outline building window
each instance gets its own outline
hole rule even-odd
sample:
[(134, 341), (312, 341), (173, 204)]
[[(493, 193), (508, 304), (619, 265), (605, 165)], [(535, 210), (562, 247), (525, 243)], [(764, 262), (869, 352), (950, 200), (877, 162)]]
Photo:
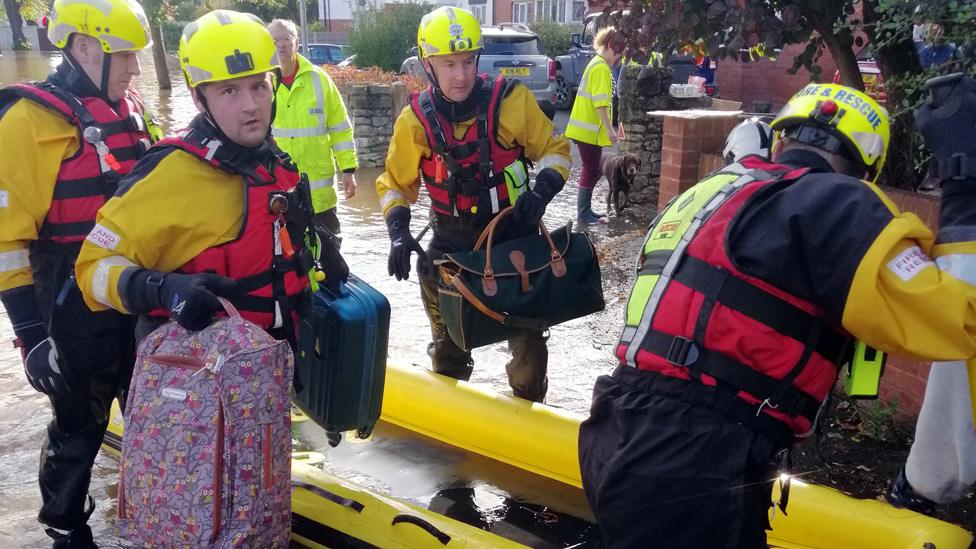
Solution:
[[(558, 14), (554, 14), (554, 20), (564, 23), (567, 22), (566, 15), (566, 8), (568, 0), (558, 0)], [(558, 18), (555, 16), (558, 15)]]
[(473, 6), (471, 7), (473, 14), (477, 19), (479, 23), (483, 25), (487, 24), (486, 17), (486, 6)]
[(580, 22), (584, 21), (587, 9), (587, 3), (585, 2), (574, 1), (573, 4), (572, 22)]
[(533, 21), (541, 21), (545, 19), (546, 10), (545, 8), (547, 3), (543, 0), (537, 0), (535, 4), (535, 9), (534, 14)]
[(528, 16), (529, 6), (528, 2), (519, 2), (517, 3), (513, 3), (513, 15), (512, 13), (513, 22), (522, 23), (528, 23), (529, 21)]

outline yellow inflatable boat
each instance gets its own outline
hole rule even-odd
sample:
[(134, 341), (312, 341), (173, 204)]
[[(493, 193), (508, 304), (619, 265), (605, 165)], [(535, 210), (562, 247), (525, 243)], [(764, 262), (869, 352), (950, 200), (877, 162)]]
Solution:
[[(351, 439), (324, 454), (297, 450), (292, 463), (294, 541), (313, 547), (459, 547), (588, 546), (597, 545), (595, 530), (580, 535), (578, 543), (543, 541), (505, 521), (475, 520), (480, 528), (444, 515), (457, 515), (451, 505), (441, 509), (429, 499), (387, 495), (389, 484), (375, 481), (375, 475), (349, 475), (358, 465), (368, 469), (375, 448), (384, 446), (384, 438), (434, 439), (427, 451), (461, 455), (447, 466), (431, 462), (432, 452), (411, 461), (404, 457), (414, 447), (393, 445), (385, 451), (404, 460), (400, 462), (385, 461), (374, 469), (384, 474), (407, 475), (414, 466), (438, 471), (450, 467), (478, 480), (517, 486), (509, 491), (519, 495), (516, 507), (551, 499), (557, 500), (535, 508), (535, 525), (561, 520), (583, 522), (589, 512), (581, 493), (576, 441), (580, 418), (565, 411), (500, 394), (475, 385), (446, 378), (418, 368), (388, 365), (382, 420), (371, 442), (362, 445)], [(792, 480), (788, 516), (778, 512), (774, 514), (769, 540), (770, 547), (798, 548), (963, 549), (970, 546), (972, 534), (957, 526), (873, 500), (859, 500), (832, 489)], [(105, 445), (117, 453), (121, 438), (121, 417), (116, 408)], [(295, 418), (295, 433), (300, 447), (305, 433), (316, 429), (300, 416)], [(356, 482), (339, 477), (334, 469), (335, 461), (343, 465), (342, 477), (352, 476)], [(319, 450), (326, 447), (313, 440), (304, 446)], [(475, 482), (474, 500), (480, 496)], [(482, 470), (495, 468), (494, 476)]]

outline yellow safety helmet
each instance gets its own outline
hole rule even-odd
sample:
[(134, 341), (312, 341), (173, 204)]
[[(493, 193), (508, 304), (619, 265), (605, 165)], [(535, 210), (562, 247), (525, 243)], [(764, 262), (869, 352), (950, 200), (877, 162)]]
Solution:
[(779, 138), (784, 136), (830, 152), (846, 152), (850, 159), (861, 164), (871, 181), (875, 181), (883, 168), (890, 136), (888, 112), (874, 100), (864, 93), (849, 87), (837, 84), (809, 84), (793, 96), (778, 114), (771, 125)]
[(418, 54), (420, 58), (474, 51), (480, 51), (483, 47), (481, 27), (476, 17), (470, 12), (460, 8), (447, 6), (439, 8), (430, 12), (423, 17), (418, 28), (417, 42), (418, 46)]
[(185, 26), (179, 43), (178, 52), (181, 67), (190, 87), (194, 88), (204, 83), (223, 81), (266, 72), (280, 68), (274, 42), (262, 21), (256, 15), (228, 10), (213, 10)]
[(110, 53), (141, 50), (152, 44), (148, 20), (142, 7), (133, 0), (55, 0), (48, 20), (47, 31), (49, 40), (60, 49), (66, 48), (71, 34), (78, 33), (94, 37), (100, 41), (103, 51)]

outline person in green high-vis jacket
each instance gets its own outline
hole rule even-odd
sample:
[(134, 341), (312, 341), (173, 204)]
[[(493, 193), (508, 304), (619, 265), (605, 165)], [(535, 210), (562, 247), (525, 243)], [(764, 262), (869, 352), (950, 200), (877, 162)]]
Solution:
[(276, 112), (272, 132), (276, 142), (292, 159), (302, 173), (306, 174), (309, 180), (316, 223), (338, 235), (340, 231), (340, 224), (336, 212), (337, 194), (334, 186), (336, 167), (341, 171), (341, 182), (346, 200), (352, 198), (356, 192), (355, 172), (358, 166), (352, 127), (342, 98), (337, 87), (325, 71), (297, 52), (298, 38), (296, 26), (292, 21), (276, 19), (267, 26), (274, 40), (282, 69), (282, 79), (276, 93)]
[(625, 43), (622, 35), (612, 27), (606, 27), (597, 33), (593, 43), (598, 54), (593, 57), (584, 71), (566, 129), (566, 136), (575, 142), (579, 150), (582, 166), (578, 192), (577, 215), (580, 223), (594, 223), (605, 222), (605, 215), (594, 213), (591, 207), (593, 190), (601, 175), (601, 160), (603, 148), (615, 145), (618, 139), (623, 137), (622, 130), (615, 130), (613, 126), (612, 100), (614, 93), (613, 67), (618, 63), (625, 49)]

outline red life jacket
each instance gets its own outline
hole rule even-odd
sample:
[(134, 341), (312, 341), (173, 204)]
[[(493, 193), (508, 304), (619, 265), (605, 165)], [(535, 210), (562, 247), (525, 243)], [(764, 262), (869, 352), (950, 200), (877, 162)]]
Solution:
[(508, 149), (498, 141), (498, 130), (501, 102), (517, 82), (508, 80), (500, 75), (493, 81), (487, 81), (472, 93), (482, 93), (483, 99), (479, 103), (475, 121), (466, 131), (461, 140), (455, 139), (452, 124), (445, 120), (436, 110), (432, 96), (432, 88), (411, 95), (411, 108), (423, 126), (432, 155), (421, 160), (420, 169), (434, 211), (450, 216), (472, 213), (472, 208), (481, 203), (491, 204), (491, 210), (481, 210), (483, 215), (496, 213), (515, 202), (510, 198), (503, 170), (519, 159), (524, 159), (523, 148), (518, 145)]
[[(304, 246), (304, 228), (288, 223), (285, 215), (272, 213), (270, 203), (273, 194), (289, 196), (301, 179), (297, 170), (279, 160), (270, 171), (258, 163), (252, 166), (229, 165), (221, 152), (222, 143), (217, 139), (198, 130), (189, 129), (176, 136), (163, 139), (155, 146), (178, 148), (223, 171), (242, 176), (245, 187), (245, 214), (238, 238), (205, 250), (177, 270), (186, 274), (208, 272), (236, 279), (239, 296), (231, 300), (243, 317), (268, 330), (283, 327), (285, 336), (293, 335), (303, 294), (309, 288), (308, 273), (311, 267), (311, 254)], [(281, 242), (284, 231), (294, 248), (294, 256), (287, 258), (287, 246)], [(289, 203), (289, 210), (297, 207)]]
[(44, 222), (39, 231), (39, 240), (62, 244), (81, 243), (94, 226), (97, 211), (116, 192), (118, 183), (122, 176), (130, 172), (136, 162), (148, 149), (151, 143), (144, 116), (145, 110), (140, 96), (130, 88), (116, 110), (100, 97), (79, 97), (49, 82), (34, 82), (8, 86), (0, 91), (0, 112), (20, 98), (29, 99), (61, 115), (78, 129), (79, 148), (76, 154), (62, 163), (58, 173), (52, 199)]
[[(703, 221), (697, 229), (689, 228), (677, 249), (658, 257), (646, 256), (638, 275), (660, 276), (650, 295), (639, 326), (626, 328), (615, 353), (622, 363), (672, 379), (692, 380), (711, 387), (719, 386), (738, 410), (746, 410), (745, 416), (767, 415), (787, 425), (795, 434), (807, 433), (814, 424), (819, 408), (837, 378), (838, 366), (847, 358), (852, 340), (850, 334), (827, 319), (819, 306), (742, 272), (729, 257), (727, 249), (728, 230), (741, 209), (752, 196), (771, 185), (791, 184), (808, 171), (770, 163), (750, 156), (741, 162), (740, 177), (706, 202), (701, 211), (680, 213), (680, 202), (691, 202), (680, 196), (659, 215), (656, 224), (699, 215)], [(673, 205), (678, 213), (668, 214)]]

